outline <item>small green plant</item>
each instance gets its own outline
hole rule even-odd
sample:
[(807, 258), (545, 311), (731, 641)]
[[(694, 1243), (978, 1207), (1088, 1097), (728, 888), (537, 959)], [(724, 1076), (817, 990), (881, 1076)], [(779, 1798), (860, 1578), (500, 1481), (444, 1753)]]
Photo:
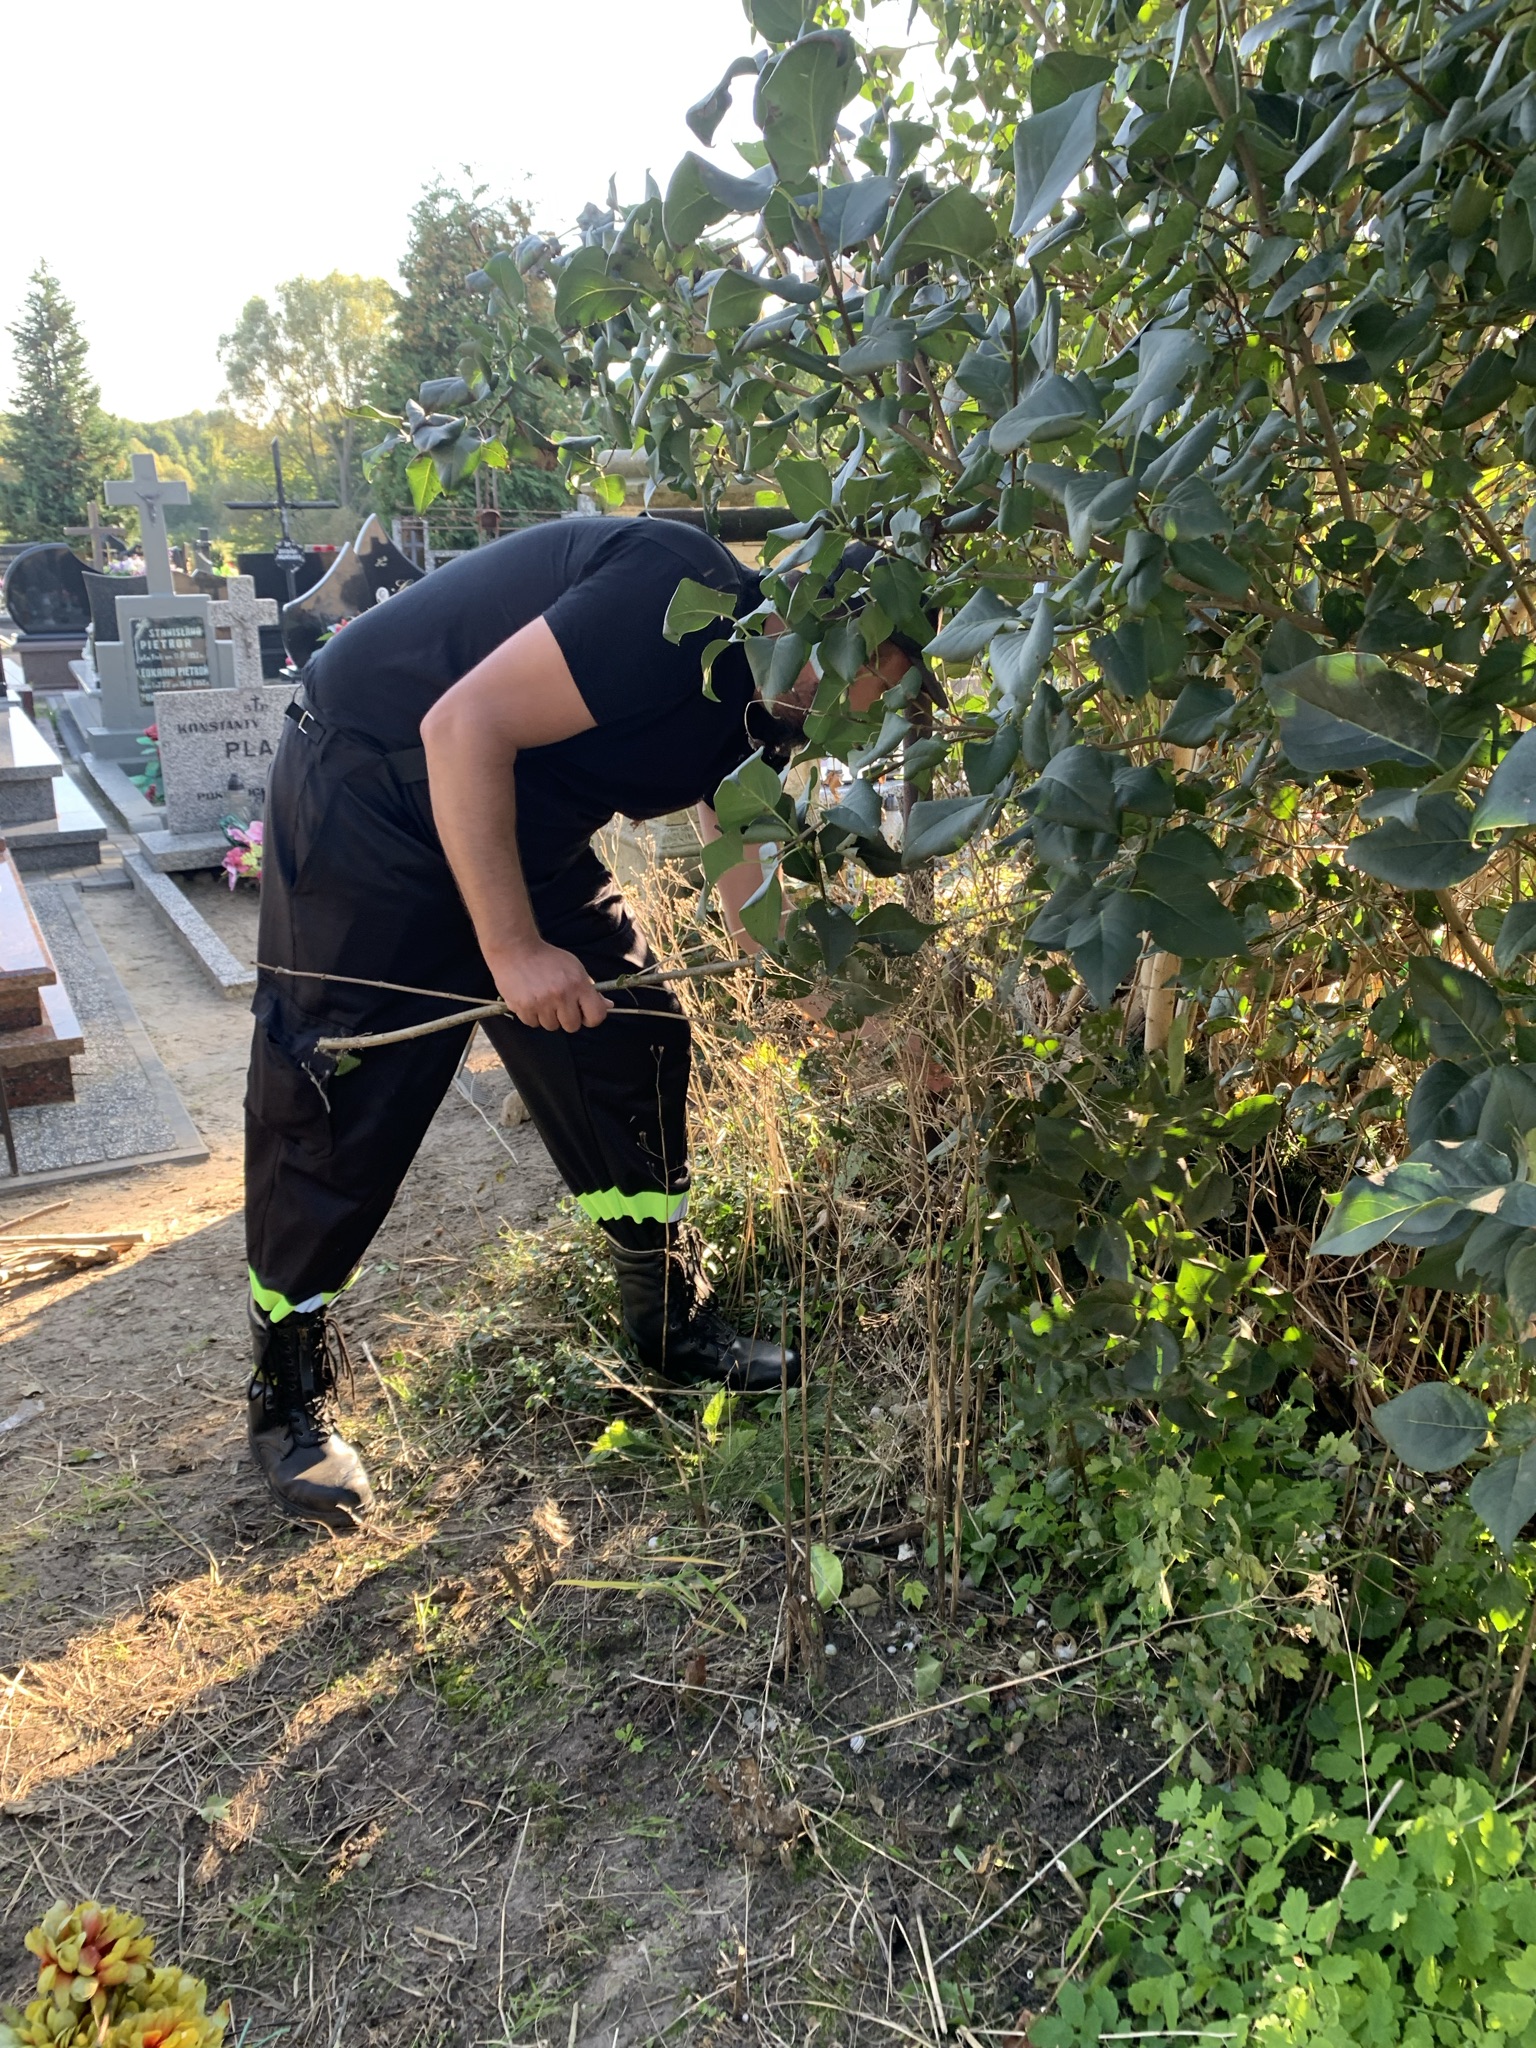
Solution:
[(139, 752), (138, 767), (129, 778), (151, 803), (163, 803), (163, 775), (160, 756), (158, 726), (153, 724), (135, 739)]
[(1527, 1802), (1511, 1810), (1474, 1776), (1451, 1777), (1431, 1766), (1448, 1745), (1445, 1730), (1427, 1714), (1449, 1690), (1442, 1679), (1400, 1677), (1406, 1645), (1400, 1640), (1375, 1669), (1357, 1657), (1331, 1658), (1335, 1687), (1311, 1717), (1315, 1775), (1304, 1783), (1273, 1767), (1225, 1786), (1170, 1784), (1158, 1802), (1158, 1824), (1107, 1830), (1085, 1914), (1070, 1943), (1054, 2012), (1033, 2024), (1036, 2048), (1075, 2048), (1133, 2028), (1218, 2034), (1237, 2042), (1364, 2044), (1377, 2048), (1536, 2042), (1536, 1818)]

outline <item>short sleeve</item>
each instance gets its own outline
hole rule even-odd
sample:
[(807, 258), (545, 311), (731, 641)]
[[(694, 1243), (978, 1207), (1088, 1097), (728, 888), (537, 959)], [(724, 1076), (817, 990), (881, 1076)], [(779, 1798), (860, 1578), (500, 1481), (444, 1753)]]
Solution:
[(740, 582), (716, 553), (700, 548), (697, 566), (668, 539), (659, 539), (636, 520), (544, 614), (580, 693), (599, 728), (632, 719), (649, 720), (696, 695), (702, 687), (702, 652), (714, 634), (706, 630), (674, 643), (664, 637), (666, 612), (680, 582), (688, 576), (739, 596)]

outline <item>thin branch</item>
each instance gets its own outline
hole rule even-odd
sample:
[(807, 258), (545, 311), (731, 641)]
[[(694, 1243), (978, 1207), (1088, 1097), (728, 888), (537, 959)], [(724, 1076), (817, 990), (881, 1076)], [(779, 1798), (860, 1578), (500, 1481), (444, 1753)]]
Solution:
[(1463, 917), (1449, 889), (1435, 891), (1436, 901), (1448, 925), (1466, 955), (1487, 979), (1498, 980), (1498, 970), (1492, 958), (1482, 946)]
[(1157, 1764), (1095, 1816), (1066, 1844), (1035, 1871), (1030, 1878), (995, 1910), (941, 1953), (936, 1962), (942, 1965), (1009, 1911), (1053, 1869), (1062, 1863), (1062, 1858), (1096, 1829), (1103, 1825), (1115, 1811), (1169, 1769), (1195, 1741), (1191, 1735), (1170, 1756)]

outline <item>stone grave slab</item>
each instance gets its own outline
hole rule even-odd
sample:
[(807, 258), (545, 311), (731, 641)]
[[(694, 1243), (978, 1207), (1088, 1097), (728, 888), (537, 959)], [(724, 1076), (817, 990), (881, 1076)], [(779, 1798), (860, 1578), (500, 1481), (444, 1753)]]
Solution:
[(107, 830), (86, 796), (68, 778), (57, 753), (19, 704), (0, 699), (0, 828), (11, 845), (17, 867), (30, 871), (97, 865)]
[(166, 798), (165, 828), (170, 835), (218, 833), (222, 819), (234, 813), (245, 821), (262, 816), (267, 780), (293, 693), (289, 685), (258, 685), (240, 690), (180, 690), (160, 696), (155, 706)]
[[(10, 1181), (0, 1159), (0, 1187), (9, 1192), (147, 1165), (201, 1161), (208, 1151), (156, 1054), (108, 960), (74, 882), (28, 882), (30, 903), (70, 1001), (84, 1050), (70, 1056), (75, 1099), (13, 1109), (12, 1119), (22, 1175)], [(50, 991), (44, 990), (43, 1005), (46, 1015)]]

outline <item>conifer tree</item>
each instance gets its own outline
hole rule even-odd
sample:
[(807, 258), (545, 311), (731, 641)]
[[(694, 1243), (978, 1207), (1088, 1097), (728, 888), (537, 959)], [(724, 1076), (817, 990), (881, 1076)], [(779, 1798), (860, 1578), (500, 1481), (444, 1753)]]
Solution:
[(120, 453), (120, 436), (112, 420), (101, 410), (99, 388), (89, 375), (86, 342), (77, 325), (75, 309), (45, 262), (32, 275), (20, 318), (10, 327), (16, 363), (15, 409), (4, 418), (5, 475), (0, 480), (0, 518), (11, 537), (38, 540), (60, 538), (66, 525), (83, 523), (87, 506)]

